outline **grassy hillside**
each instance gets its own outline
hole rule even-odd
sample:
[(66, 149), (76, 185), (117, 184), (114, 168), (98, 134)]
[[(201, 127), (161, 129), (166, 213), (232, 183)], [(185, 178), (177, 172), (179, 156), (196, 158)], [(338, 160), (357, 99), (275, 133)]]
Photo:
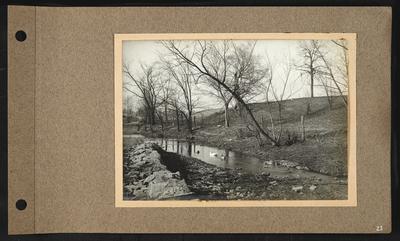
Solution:
[[(260, 147), (255, 137), (248, 129), (236, 111), (230, 109), (231, 127), (227, 128), (223, 127), (224, 121), (224, 113), (220, 112), (207, 117), (207, 122), (204, 122), (204, 126), (196, 132), (196, 137), (208, 143), (222, 147), (247, 153), (256, 155), (266, 160), (273, 160), (282, 159), (299, 162), (314, 171), (337, 176), (347, 176), (347, 109), (339, 97), (334, 97), (332, 109), (329, 104), (325, 97), (317, 97), (312, 99), (308, 98), (304, 98), (284, 101), (282, 104), (282, 131), (283, 144), (289, 135), (301, 136), (301, 126), (300, 121), (301, 115), (304, 115), (305, 129), (305, 142), (298, 141), (292, 145), (283, 145), (279, 147), (273, 147), (269, 145), (265, 145)], [(258, 103), (250, 105), (258, 121), (264, 120), (264, 126), (271, 128), (270, 116), (267, 108), (271, 108), (272, 115), (274, 119), (275, 126), (278, 130), (277, 121), (278, 109), (276, 104), (272, 103), (268, 107), (266, 103)], [(311, 100), (311, 113), (307, 115), (307, 104)]]

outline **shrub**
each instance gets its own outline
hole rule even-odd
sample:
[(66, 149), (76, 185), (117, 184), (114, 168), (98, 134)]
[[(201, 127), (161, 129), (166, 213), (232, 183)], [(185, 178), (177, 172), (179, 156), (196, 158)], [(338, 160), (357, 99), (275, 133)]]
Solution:
[(299, 137), (297, 133), (295, 132), (291, 132), (287, 130), (286, 129), (286, 134), (287, 138), (285, 142), (286, 143), (284, 144), (289, 146), (298, 142), (300, 138)]

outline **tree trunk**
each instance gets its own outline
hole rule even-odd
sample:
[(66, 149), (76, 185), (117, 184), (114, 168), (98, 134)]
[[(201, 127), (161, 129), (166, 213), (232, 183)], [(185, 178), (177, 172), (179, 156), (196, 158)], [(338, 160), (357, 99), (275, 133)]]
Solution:
[(314, 96), (314, 70), (311, 58), (310, 61), (310, 99), (307, 106), (307, 114), (310, 114), (311, 112), (311, 100)]
[(279, 100), (278, 105), (278, 110), (279, 124), (280, 128), (279, 126), (280, 130), (279, 128), (279, 133), (278, 137), (275, 137), (275, 140), (279, 143), (281, 138), (283, 129), (282, 122), (282, 104)]
[(187, 128), (190, 134), (192, 134), (192, 114), (190, 113), (188, 113), (187, 124)]
[(311, 101), (309, 100), (307, 105), (307, 109), (306, 114), (310, 114), (311, 112)]
[(162, 118), (161, 114), (157, 114), (159, 115), (159, 118), (161, 126), (162, 133), (164, 133), (164, 122)]
[(145, 116), (144, 121), (145, 131), (147, 131), (149, 122), (149, 111), (147, 110), (145, 110)]
[(229, 104), (225, 103), (224, 107), (225, 109), (225, 127), (229, 127), (230, 126), (229, 117), (229, 112), (228, 114), (229, 108)]
[(176, 110), (176, 120), (178, 133), (180, 131), (180, 127), (179, 116), (179, 112), (177, 107)]
[(151, 110), (148, 112), (148, 117), (149, 119), (148, 120), (151, 133), (152, 131), (153, 133), (153, 122), (154, 118), (153, 120), (153, 114)]
[(155, 118), (156, 120), (155, 115), (155, 108), (151, 108), (151, 125), (155, 125)]
[(312, 67), (311, 68), (310, 78), (311, 82), (310, 86), (311, 88), (310, 92), (311, 90), (310, 94), (311, 92), (311, 98), (315, 97), (314, 96), (314, 75), (313, 71), (314, 71)]
[(301, 128), (301, 141), (303, 141), (304, 143), (305, 139), (305, 130), (304, 121), (304, 117), (305, 116), (301, 115), (301, 122), (300, 120)]
[(167, 104), (164, 105), (164, 109), (165, 121), (166, 125), (168, 125), (168, 113)]

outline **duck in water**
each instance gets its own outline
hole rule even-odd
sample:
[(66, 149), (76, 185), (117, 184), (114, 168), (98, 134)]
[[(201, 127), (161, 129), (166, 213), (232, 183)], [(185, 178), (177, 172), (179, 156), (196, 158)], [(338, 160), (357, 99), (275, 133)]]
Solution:
[(210, 153), (210, 157), (217, 157), (219, 155), (217, 153), (211, 152)]

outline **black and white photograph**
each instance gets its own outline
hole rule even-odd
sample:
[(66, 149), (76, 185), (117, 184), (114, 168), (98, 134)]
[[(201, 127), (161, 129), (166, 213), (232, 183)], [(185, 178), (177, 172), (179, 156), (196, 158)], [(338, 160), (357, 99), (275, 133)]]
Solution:
[(351, 99), (351, 72), (356, 66), (350, 54), (351, 43), (345, 38), (292, 38), (252, 39), (250, 34), (248, 39), (222, 38), (127, 40), (121, 41), (121, 66), (115, 71), (120, 71), (121, 80), (122, 116), (122, 193), (124, 201), (155, 201), (174, 200), (179, 201), (198, 200), (202, 201), (299, 200), (347, 200), (349, 196), (349, 124), (350, 102), (354, 106), (355, 96)]

